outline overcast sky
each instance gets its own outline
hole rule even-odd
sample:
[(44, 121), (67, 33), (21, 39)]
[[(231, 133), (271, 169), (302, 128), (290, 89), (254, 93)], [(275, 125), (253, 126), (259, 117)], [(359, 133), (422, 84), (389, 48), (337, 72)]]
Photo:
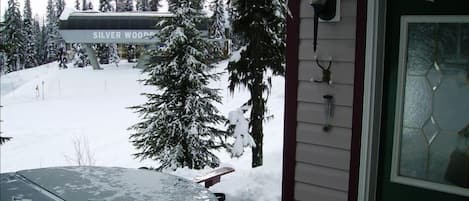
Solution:
[[(37, 14), (40, 18), (44, 17), (46, 14), (46, 9), (48, 0), (30, 0), (32, 9), (33, 17)], [(3, 20), (4, 13), (7, 7), (8, 0), (0, 0), (1, 4), (0, 3), (1, 9), (1, 16)], [(76, 0), (65, 0), (67, 8), (68, 7), (74, 7), (75, 1)], [(24, 6), (24, 0), (18, 0), (18, 1), (20, 5), (20, 11), (23, 12)], [(99, 0), (88, 0), (86, 1), (91, 1), (96, 9), (99, 4)], [(82, 0), (80, 0), (81, 4)]]
[[(47, 0), (30, 0), (32, 9), (33, 17), (37, 14), (40, 18), (44, 17), (46, 14)], [(0, 19), (3, 19), (4, 13), (7, 7), (7, 4), (8, 0), (0, 0)], [(89, 2), (91, 1), (95, 10), (98, 9), (99, 4), (99, 0), (86, 0)], [(68, 7), (74, 7), (75, 3), (75, 0), (65, 0), (67, 8)], [(23, 12), (24, 6), (24, 0), (18, 0), (18, 1), (20, 5), (20, 11)], [(80, 0), (80, 5), (81, 3), (84, 0)], [(165, 11), (165, 8), (161, 9)]]

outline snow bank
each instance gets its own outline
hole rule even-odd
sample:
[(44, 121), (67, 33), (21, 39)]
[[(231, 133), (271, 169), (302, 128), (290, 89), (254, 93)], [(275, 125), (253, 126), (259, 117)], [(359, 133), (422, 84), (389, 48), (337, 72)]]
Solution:
[[(66, 156), (73, 157), (75, 153), (73, 139), (82, 136), (88, 139), (88, 145), (95, 161), (95, 166), (108, 166), (132, 168), (158, 166), (154, 161), (149, 160), (139, 161), (132, 156), (136, 151), (129, 141), (130, 132), (127, 128), (139, 121), (139, 116), (127, 107), (144, 103), (147, 99), (139, 94), (156, 89), (144, 86), (136, 80), (144, 78), (139, 69), (132, 68), (133, 64), (122, 61), (117, 68), (114, 64), (102, 65), (105, 70), (95, 71), (90, 67), (59, 70), (56, 63), (17, 72), (2, 76), (0, 83), (2, 93), (1, 100), (2, 131), (6, 135), (14, 138), (1, 147), (0, 172), (7, 172), (44, 167), (75, 165), (72, 161), (67, 161)], [(222, 166), (229, 166), (235, 168), (235, 172), (222, 177), (222, 182), (209, 189), (214, 192), (222, 192), (227, 194), (227, 201), (273, 201), (281, 199), (282, 154), (283, 138), (284, 78), (275, 76), (272, 81), (272, 93), (267, 104), (274, 118), (266, 123), (264, 137), (264, 166), (251, 169), (251, 150), (247, 147), (244, 155), (239, 158), (232, 158), (230, 154), (225, 152), (215, 152), (222, 162)], [(219, 81), (210, 83), (210, 88), (219, 88), (223, 97), (222, 104), (215, 104), (224, 116), (238, 108), (249, 99), (249, 91), (239, 88), (232, 97), (228, 89), (228, 76), (225, 72)], [(211, 170), (198, 170), (180, 169), (170, 173), (191, 179)], [(37, 97), (34, 88), (39, 85), (42, 93), (42, 80), (45, 84), (44, 88), (45, 98)], [(228, 59), (217, 64), (217, 72), (224, 72), (228, 63)]]
[(35, 68), (27, 69), (10, 73), (4, 75), (0, 75), (0, 93), (2, 96), (14, 91), (18, 89), (28, 83), (36, 81), (44, 77), (52, 76), (58, 71), (57, 67), (58, 65), (57, 61), (52, 63), (43, 65)]

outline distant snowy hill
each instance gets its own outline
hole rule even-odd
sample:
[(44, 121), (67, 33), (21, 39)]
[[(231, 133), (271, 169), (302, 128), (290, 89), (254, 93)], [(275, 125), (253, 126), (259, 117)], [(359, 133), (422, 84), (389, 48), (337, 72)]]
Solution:
[[(156, 162), (148, 160), (138, 161), (131, 155), (136, 152), (128, 139), (130, 134), (127, 128), (139, 121), (138, 115), (126, 107), (144, 103), (146, 99), (140, 93), (156, 89), (144, 86), (136, 80), (143, 78), (139, 69), (132, 68), (133, 64), (121, 62), (118, 68), (113, 64), (103, 66), (104, 70), (95, 71), (90, 67), (59, 70), (56, 62), (34, 68), (3, 75), (0, 83), (2, 108), (1, 113), (2, 124), (1, 129), (5, 136), (10, 136), (14, 138), (1, 147), (0, 173), (44, 167), (76, 165), (70, 158), (74, 158), (74, 139), (86, 139), (96, 166), (114, 166), (132, 168), (144, 166), (157, 166)], [(226, 153), (217, 153), (222, 162), (222, 166), (234, 167), (237, 171), (223, 177), (222, 182), (209, 189), (215, 192), (223, 192), (227, 194), (227, 200), (250, 200), (255, 201), (270, 200), (280, 200), (281, 187), (283, 132), (284, 78), (278, 77), (273, 80), (272, 93), (269, 100), (270, 113), (274, 115), (274, 119), (270, 120), (265, 127), (264, 146), (264, 166), (251, 170), (251, 151), (247, 149), (241, 158), (233, 159)], [(227, 89), (228, 81), (226, 73), (219, 81), (211, 83), (211, 87), (222, 89), (223, 104), (216, 105), (224, 116), (228, 116), (229, 112), (239, 108), (249, 97), (249, 93), (245, 90), (235, 93), (233, 98)], [(208, 171), (209, 169), (198, 171), (181, 169), (170, 173), (191, 179)], [(219, 71), (224, 71), (227, 61), (217, 64)]]

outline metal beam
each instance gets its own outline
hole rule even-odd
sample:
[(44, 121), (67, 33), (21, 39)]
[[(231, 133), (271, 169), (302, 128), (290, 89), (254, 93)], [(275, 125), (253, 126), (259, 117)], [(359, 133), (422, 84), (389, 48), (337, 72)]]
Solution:
[(103, 68), (101, 68), (97, 60), (95, 52), (91, 46), (91, 44), (85, 44), (85, 47), (88, 57), (89, 58), (94, 70), (103, 70)]

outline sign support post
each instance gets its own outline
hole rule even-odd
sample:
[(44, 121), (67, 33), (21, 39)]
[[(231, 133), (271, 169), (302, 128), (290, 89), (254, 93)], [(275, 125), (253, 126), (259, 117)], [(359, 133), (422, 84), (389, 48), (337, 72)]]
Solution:
[(102, 70), (104, 69), (100, 67), (98, 62), (94, 51), (92, 47), (91, 48), (91, 44), (85, 44), (85, 48), (88, 55), (88, 57), (91, 63), (94, 70)]

